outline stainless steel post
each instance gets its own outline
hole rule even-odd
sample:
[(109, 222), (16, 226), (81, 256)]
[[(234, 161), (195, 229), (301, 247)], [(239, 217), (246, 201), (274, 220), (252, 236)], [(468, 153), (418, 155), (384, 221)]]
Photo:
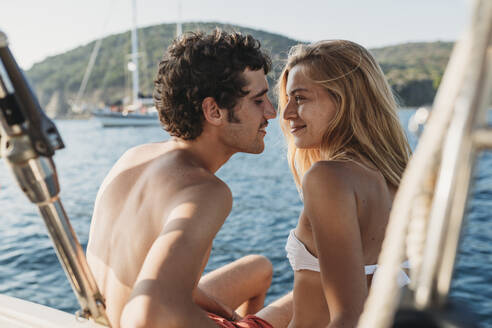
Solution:
[(52, 157), (56, 149), (62, 148), (63, 144), (55, 126), (43, 113), (9, 50), (6, 36), (0, 30), (0, 135), (1, 144), (0, 153), (9, 165), (20, 187), (32, 203), (37, 205), (48, 229), (49, 234), (54, 244), (55, 250), (81, 306), (80, 316), (91, 318), (98, 323), (109, 326), (109, 322), (105, 313), (105, 304), (89, 268), (82, 248), (71, 225), (67, 215), (59, 198), (60, 189), (55, 166)]

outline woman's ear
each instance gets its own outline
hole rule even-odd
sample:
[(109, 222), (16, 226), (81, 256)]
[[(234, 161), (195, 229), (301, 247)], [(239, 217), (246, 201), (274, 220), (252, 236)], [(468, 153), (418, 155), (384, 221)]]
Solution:
[(206, 121), (213, 125), (217, 126), (222, 124), (223, 116), (224, 116), (218, 105), (213, 97), (206, 97), (202, 102), (202, 110)]

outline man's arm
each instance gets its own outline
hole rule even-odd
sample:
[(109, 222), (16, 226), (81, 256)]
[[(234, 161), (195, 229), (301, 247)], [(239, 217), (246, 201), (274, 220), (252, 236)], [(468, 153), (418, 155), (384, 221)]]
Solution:
[[(193, 299), (194, 303), (204, 310), (215, 314), (230, 320), (234, 318), (240, 319), (241, 318), (233, 309), (226, 305), (221, 302), (221, 301), (210, 295), (202, 289), (196, 286), (193, 295)], [(200, 273), (203, 273), (209, 258), (212, 248), (212, 244), (207, 251), (201, 266)]]
[(122, 327), (217, 327), (193, 301), (193, 294), (200, 276), (203, 260), (216, 234), (231, 210), (232, 198), (230, 191), (225, 184), (215, 179), (210, 179), (202, 183), (183, 189), (173, 200), (173, 207), (159, 236), (155, 241), (147, 255), (134, 287), (131, 297), (124, 309), (120, 322)]
[(204, 310), (218, 315), (229, 320), (234, 321), (241, 319), (241, 317), (234, 310), (213, 297), (209, 295), (204, 291), (197, 286), (193, 295), (193, 301)]

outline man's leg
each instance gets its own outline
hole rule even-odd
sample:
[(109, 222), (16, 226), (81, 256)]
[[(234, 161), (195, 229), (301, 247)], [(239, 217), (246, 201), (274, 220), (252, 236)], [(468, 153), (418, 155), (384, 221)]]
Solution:
[(263, 308), (265, 297), (271, 282), (273, 270), (271, 262), (266, 257), (258, 255), (249, 255), (215, 270), (207, 274), (200, 279), (198, 286), (208, 294), (216, 298), (228, 306), (236, 310), (239, 315), (244, 316), (248, 314), (254, 314)]
[(292, 318), (293, 312), (293, 293), (289, 291), (289, 293), (270, 304), (261, 310), (255, 315), (262, 319), (263, 319), (269, 323), (275, 328), (286, 328), (289, 324)]

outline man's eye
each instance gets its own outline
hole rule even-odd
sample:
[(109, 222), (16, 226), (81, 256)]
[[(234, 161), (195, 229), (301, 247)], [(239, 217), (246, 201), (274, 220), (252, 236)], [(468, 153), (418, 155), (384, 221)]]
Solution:
[(296, 96), (295, 95), (294, 100), (298, 103), (304, 99), (302, 96)]
[(260, 105), (263, 103), (263, 100), (259, 99), (260, 100), (255, 100), (255, 104)]

